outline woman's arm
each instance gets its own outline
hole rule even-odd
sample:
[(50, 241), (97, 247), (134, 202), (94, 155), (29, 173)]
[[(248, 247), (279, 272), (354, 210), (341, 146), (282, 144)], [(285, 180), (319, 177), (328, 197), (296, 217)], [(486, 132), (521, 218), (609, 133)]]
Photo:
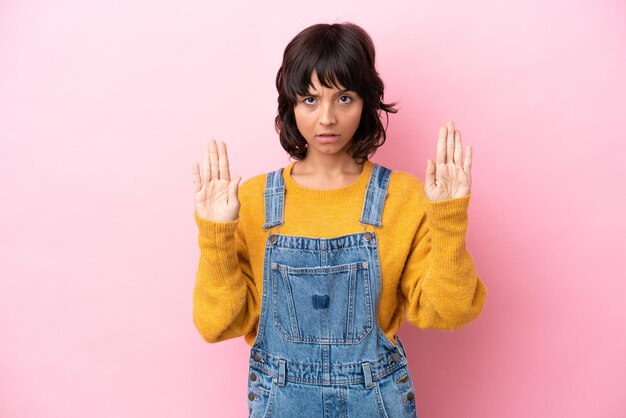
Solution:
[(253, 330), (258, 320), (257, 308), (260, 304), (253, 276), (244, 235), (238, 227), (239, 220), (222, 222), (211, 221), (201, 218), (196, 212), (195, 217), (199, 230), (198, 242), (200, 247), (200, 255), (193, 295), (193, 317), (195, 326), (206, 341), (212, 343), (244, 335)]
[(447, 125), (439, 129), (435, 162), (428, 160), (425, 176), (425, 183), (418, 193), (422, 216), (412, 242), (410, 252), (401, 279), (401, 291), (405, 299), (405, 308), (407, 319), (418, 327), (424, 328), (457, 329), (475, 319), (481, 311), (486, 298), (486, 288), (478, 276), (471, 256), (466, 249), (465, 240), (468, 223), (468, 208), (470, 199), (472, 155), (472, 149), (468, 145), (464, 160), (460, 130), (455, 129), (454, 121), (448, 121)]
[(204, 153), (204, 162), (202, 174), (198, 163), (194, 163), (192, 167), (194, 190), (194, 213), (199, 232), (200, 257), (193, 297), (193, 317), (195, 326), (206, 341), (216, 342), (242, 335), (250, 331), (256, 322), (254, 311), (258, 301), (244, 235), (239, 227), (241, 202), (246, 200), (244, 183), (238, 187), (242, 177), (238, 176), (231, 180), (226, 143), (211, 139)]
[(483, 308), (487, 294), (485, 286), (478, 276), (473, 260), (465, 246), (465, 238), (468, 222), (468, 207), (471, 194), (462, 197), (434, 202), (424, 198), (425, 211), (411, 245), (411, 250), (403, 271), (400, 285), (405, 301), (404, 305), (407, 320), (418, 327), (452, 330), (459, 328), (475, 319)]

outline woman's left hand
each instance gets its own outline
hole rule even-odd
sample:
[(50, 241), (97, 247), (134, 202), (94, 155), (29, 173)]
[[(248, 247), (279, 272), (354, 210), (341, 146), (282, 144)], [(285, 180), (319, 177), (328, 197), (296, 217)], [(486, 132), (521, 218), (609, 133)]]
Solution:
[(440, 128), (437, 145), (436, 164), (428, 158), (425, 176), (424, 194), (431, 201), (437, 201), (460, 197), (470, 194), (471, 178), (472, 148), (467, 145), (464, 162), (463, 160), (463, 151), (461, 141), (461, 134), (459, 130), (455, 130), (453, 121), (449, 121), (446, 126)]

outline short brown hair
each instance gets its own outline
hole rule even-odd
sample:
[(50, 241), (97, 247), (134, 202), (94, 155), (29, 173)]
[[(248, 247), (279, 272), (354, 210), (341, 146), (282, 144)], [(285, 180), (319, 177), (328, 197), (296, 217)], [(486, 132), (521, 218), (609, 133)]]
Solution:
[(381, 113), (385, 112), (388, 125), (388, 113), (396, 113), (395, 103), (384, 104), (384, 85), (375, 68), (375, 48), (369, 35), (359, 26), (349, 22), (330, 24), (315, 24), (304, 29), (291, 40), (285, 49), (282, 64), (276, 76), (276, 85), (278, 92), (278, 114), (275, 119), (275, 128), (279, 135), (282, 147), (295, 159), (300, 160), (307, 155), (306, 141), (297, 128), (294, 111), (298, 95), (303, 96), (308, 95), (312, 72), (315, 71), (320, 83), (327, 88), (338, 87), (338, 83), (347, 89), (357, 92), (364, 102), (360, 122), (347, 151), (354, 158), (363, 161), (376, 151), (386, 141), (386, 128), (381, 121)]

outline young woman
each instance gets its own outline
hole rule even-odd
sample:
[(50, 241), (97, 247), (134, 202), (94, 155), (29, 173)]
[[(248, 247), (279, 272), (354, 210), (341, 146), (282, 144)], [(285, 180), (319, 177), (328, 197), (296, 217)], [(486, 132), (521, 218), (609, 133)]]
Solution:
[(368, 159), (387, 138), (379, 115), (397, 112), (392, 105), (383, 102), (383, 83), (375, 69), (375, 49), (369, 35), (357, 25), (345, 24), (317, 24), (303, 30), (287, 46), (275, 81), (278, 91), (278, 114), (275, 122), (282, 146), (295, 161), (284, 168), (255, 176), (239, 185), (241, 177), (231, 178), (225, 142), (211, 140), (204, 155), (203, 176), (197, 163), (193, 165), (195, 212), (201, 252), (194, 293), (193, 321), (205, 340), (212, 343), (243, 335), (251, 347), (248, 386), (248, 406), (252, 417), (416, 417), (414, 388), (402, 342), (395, 334), (404, 319), (421, 328), (456, 329), (477, 318), (484, 304), (487, 292), (464, 245), (470, 192), (471, 147), (467, 147), (464, 160), (460, 133), (451, 121), (439, 131), (435, 161), (428, 160), (424, 183), (409, 173), (391, 170)]

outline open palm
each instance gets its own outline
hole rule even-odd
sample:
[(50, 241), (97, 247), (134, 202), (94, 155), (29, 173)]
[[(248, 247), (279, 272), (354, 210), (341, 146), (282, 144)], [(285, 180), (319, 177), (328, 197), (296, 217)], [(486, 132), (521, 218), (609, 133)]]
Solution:
[(222, 141), (217, 142), (211, 139), (204, 153), (203, 177), (198, 163), (193, 164), (192, 169), (194, 192), (194, 202), (195, 212), (202, 218), (214, 221), (232, 221), (238, 218), (240, 203), (238, 197), (238, 187), (242, 177), (238, 176), (231, 180), (226, 144)]
[(460, 197), (470, 194), (471, 178), (472, 148), (467, 146), (464, 162), (460, 131), (454, 129), (454, 121), (449, 121), (446, 126), (440, 128), (437, 144), (436, 163), (428, 158), (425, 176), (424, 193), (430, 201), (437, 201)]

